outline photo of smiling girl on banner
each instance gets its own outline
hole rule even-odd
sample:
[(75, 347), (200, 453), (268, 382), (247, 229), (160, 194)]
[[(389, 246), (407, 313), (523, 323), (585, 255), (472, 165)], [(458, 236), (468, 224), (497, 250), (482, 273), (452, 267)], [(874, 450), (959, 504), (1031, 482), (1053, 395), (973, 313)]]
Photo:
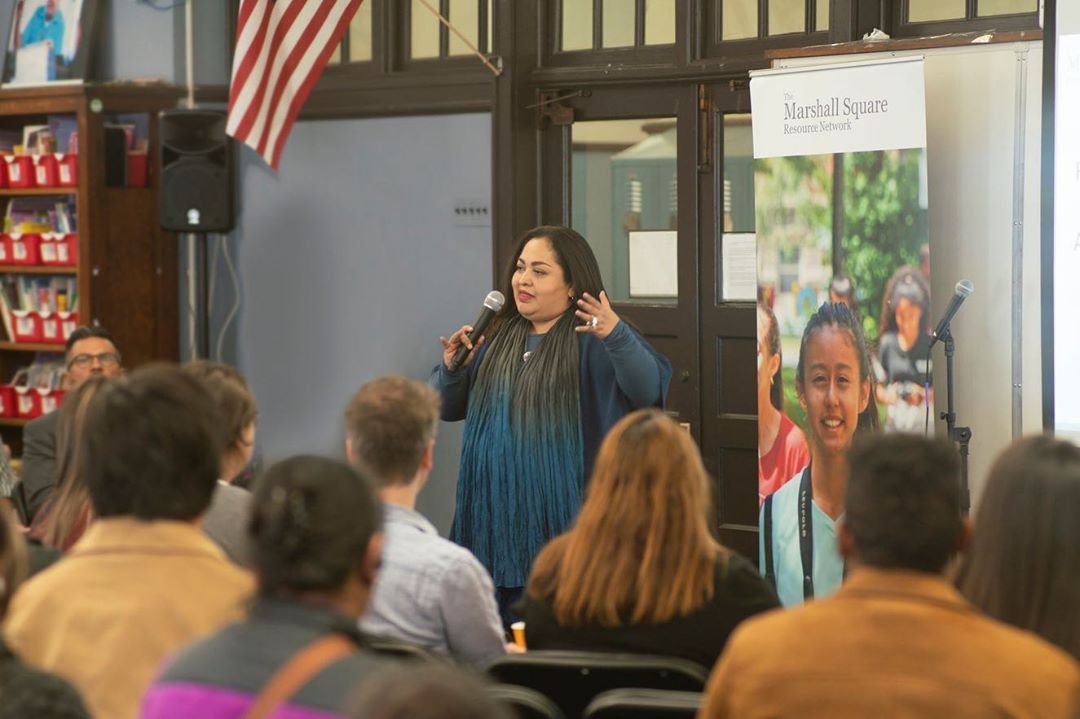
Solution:
[[(862, 431), (923, 431), (925, 415), (933, 401), (928, 350), (930, 309), (928, 213), (924, 107), (909, 115), (908, 110), (922, 95), (922, 62), (905, 61), (858, 66), (770, 71), (753, 75), (754, 185), (758, 259), (758, 341), (760, 569), (776, 586), (782, 604), (791, 605), (836, 591), (845, 569), (835, 545), (846, 485), (846, 451)], [(923, 132), (912, 132), (911, 122), (924, 122)], [(896, 81), (882, 83), (891, 72)]]

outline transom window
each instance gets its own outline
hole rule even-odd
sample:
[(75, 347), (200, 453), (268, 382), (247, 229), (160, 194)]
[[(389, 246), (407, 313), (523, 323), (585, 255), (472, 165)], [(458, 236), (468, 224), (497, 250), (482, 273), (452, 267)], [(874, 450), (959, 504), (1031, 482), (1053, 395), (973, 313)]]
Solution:
[(557, 49), (561, 51), (577, 51), (673, 44), (676, 36), (675, 14), (676, 0), (560, 0), (559, 5), (559, 19), (556, 24), (559, 31)]
[(967, 20), (979, 18), (1034, 13), (1038, 12), (1038, 0), (905, 0), (905, 22), (911, 23), (950, 20)]

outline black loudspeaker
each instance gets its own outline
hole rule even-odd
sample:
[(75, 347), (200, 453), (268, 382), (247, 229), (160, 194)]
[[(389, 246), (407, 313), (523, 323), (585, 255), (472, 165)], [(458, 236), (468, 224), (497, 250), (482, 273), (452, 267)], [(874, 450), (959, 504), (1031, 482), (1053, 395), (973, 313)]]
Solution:
[(233, 142), (226, 134), (226, 116), (224, 112), (209, 110), (167, 110), (160, 113), (161, 159), (160, 226), (167, 231), (201, 233), (230, 231), (235, 225), (234, 155)]

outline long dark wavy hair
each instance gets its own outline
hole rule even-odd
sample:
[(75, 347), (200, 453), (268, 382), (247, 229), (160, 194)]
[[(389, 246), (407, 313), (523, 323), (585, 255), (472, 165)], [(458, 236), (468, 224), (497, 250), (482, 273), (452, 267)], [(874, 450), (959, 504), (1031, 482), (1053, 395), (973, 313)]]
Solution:
[(778, 322), (772, 309), (762, 302), (757, 302), (757, 311), (765, 320), (765, 333), (761, 340), (771, 354), (781, 358), (781, 361), (774, 375), (770, 390), (770, 400), (773, 406), (779, 411), (783, 412), (783, 399), (782, 354), (779, 331)]
[[(492, 573), (496, 586), (523, 587), (532, 558), (549, 539), (565, 530), (580, 506), (584, 477), (579, 374), (579, 339), (577, 335), (576, 301), (585, 291), (597, 298), (603, 289), (599, 266), (586, 240), (578, 232), (563, 226), (539, 226), (522, 235), (504, 277), (503, 287), (508, 300), (498, 317), (469, 398), (455, 518), (450, 537), (470, 548)], [(513, 300), (512, 279), (525, 244), (538, 238), (548, 242), (573, 294), (565, 311), (524, 363), (523, 356), (533, 323), (520, 315)]]
[(1080, 524), (1080, 448), (1069, 442), (1047, 436), (1035, 436), (1019, 440), (1001, 454), (993, 464), (978, 507), (974, 538), (957, 571), (957, 587), (972, 603), (990, 617), (1037, 634), (1080, 660)]
[[(542, 390), (553, 385), (563, 388), (573, 387), (573, 413), (579, 413), (577, 392), (578, 352), (576, 302), (585, 292), (597, 299), (604, 288), (599, 265), (586, 239), (573, 229), (564, 226), (542, 225), (523, 233), (504, 273), (502, 287), (507, 300), (498, 316), (498, 321), (493, 333), (492, 343), (480, 371), (482, 384), (486, 373), (507, 376), (507, 372), (520, 363), (526, 336), (532, 332), (531, 323), (520, 315), (515, 302), (512, 283), (518, 261), (526, 245), (534, 239), (547, 239), (567, 283), (573, 292), (569, 307), (529, 358), (528, 371), (523, 371), (515, 384), (515, 419), (532, 410), (529, 406), (546, 393)], [(562, 413), (561, 408), (553, 408), (546, 401), (539, 411)], [(559, 391), (558, 395), (568, 401), (571, 393)]]

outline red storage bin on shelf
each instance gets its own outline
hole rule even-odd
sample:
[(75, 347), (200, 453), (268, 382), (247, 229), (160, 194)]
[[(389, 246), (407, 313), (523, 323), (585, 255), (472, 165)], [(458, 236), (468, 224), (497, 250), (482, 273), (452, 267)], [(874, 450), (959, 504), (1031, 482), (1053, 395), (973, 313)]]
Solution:
[(127, 156), (127, 169), (126, 186), (130, 188), (147, 187), (148, 158), (146, 152), (129, 152)]
[(15, 385), (14, 389), (16, 394), (15, 398), (16, 412), (17, 417), (25, 419), (33, 419), (42, 415), (42, 396), (39, 390), (31, 387)]
[(0, 417), (7, 418), (13, 418), (17, 416), (16, 397), (15, 387), (8, 385), (0, 385)]
[(59, 408), (65, 394), (64, 390), (56, 390), (36, 389), (34, 390), (40, 394), (41, 414), (47, 414)]
[(4, 155), (0, 155), (0, 189), (8, 188), (8, 182), (7, 163), (3, 159)]
[(77, 252), (78, 238), (76, 233), (43, 233), (40, 235), (39, 252), (41, 265), (52, 266), (75, 266), (77, 262)]
[(24, 155), (3, 155), (3, 160), (6, 167), (9, 188), (23, 189), (35, 187), (35, 175), (33, 163), (30, 156)]
[(70, 336), (79, 326), (79, 315), (77, 311), (74, 312), (58, 312), (54, 314), (58, 319), (61, 339), (61, 343), (65, 343)]
[(41, 317), (39, 313), (31, 311), (21, 310), (11, 310), (12, 324), (15, 342), (24, 342), (29, 343), (40, 342), (42, 339), (42, 332)]
[(12, 264), (12, 253), (10, 237), (5, 233), (0, 233), (0, 264)]
[(11, 251), (11, 263), (17, 265), (26, 265), (31, 266), (40, 264), (40, 235), (33, 233), (13, 234), (8, 235)]
[(57, 162), (58, 172), (58, 186), (63, 187), (73, 187), (77, 185), (77, 179), (78, 155), (75, 153), (57, 153), (55, 156)]
[(59, 186), (58, 164), (54, 154), (32, 155), (35, 174), (35, 182), (38, 187), (46, 188), (50, 188)]
[(45, 343), (60, 344), (64, 344), (65, 338), (62, 332), (62, 322), (58, 313), (52, 312), (36, 312), (40, 319), (41, 335), (40, 341)]

